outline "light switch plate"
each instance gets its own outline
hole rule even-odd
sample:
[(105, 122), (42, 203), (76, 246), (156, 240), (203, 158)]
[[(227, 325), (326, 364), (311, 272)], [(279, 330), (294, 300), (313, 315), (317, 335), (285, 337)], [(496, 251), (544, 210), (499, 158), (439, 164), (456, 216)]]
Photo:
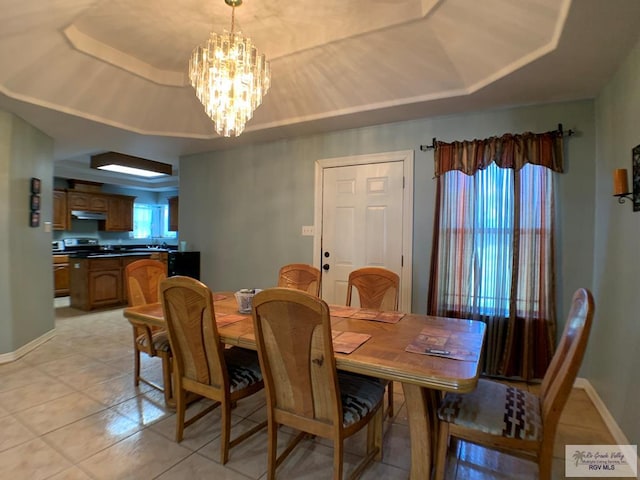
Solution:
[(302, 226), (302, 236), (313, 236), (314, 234), (314, 226)]

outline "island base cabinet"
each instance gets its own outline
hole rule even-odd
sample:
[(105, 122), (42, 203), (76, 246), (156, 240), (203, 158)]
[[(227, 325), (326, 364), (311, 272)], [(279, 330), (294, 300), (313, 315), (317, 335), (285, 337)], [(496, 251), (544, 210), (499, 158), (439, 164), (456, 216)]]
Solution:
[(98, 271), (89, 272), (88, 280), (89, 286), (90, 302), (91, 308), (96, 308), (114, 305), (118, 305), (122, 303), (122, 278), (121, 269), (116, 270)]
[(108, 306), (117, 306), (123, 304), (122, 269), (121, 258), (99, 259), (72, 259), (70, 261), (70, 307), (87, 311)]
[(167, 263), (167, 252), (155, 252), (151, 254), (143, 254), (116, 256), (100, 258), (69, 258), (69, 285), (70, 307), (88, 311), (100, 308), (120, 306), (127, 304), (127, 296), (124, 272), (127, 265), (137, 260), (152, 258)]

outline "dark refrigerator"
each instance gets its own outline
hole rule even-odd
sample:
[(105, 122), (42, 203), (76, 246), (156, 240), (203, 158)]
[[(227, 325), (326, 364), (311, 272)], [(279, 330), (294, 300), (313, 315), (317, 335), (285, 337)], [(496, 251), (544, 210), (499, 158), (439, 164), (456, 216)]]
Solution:
[(191, 277), (200, 280), (200, 251), (189, 251), (185, 252), (175, 251), (170, 251), (168, 254), (168, 276), (181, 275)]

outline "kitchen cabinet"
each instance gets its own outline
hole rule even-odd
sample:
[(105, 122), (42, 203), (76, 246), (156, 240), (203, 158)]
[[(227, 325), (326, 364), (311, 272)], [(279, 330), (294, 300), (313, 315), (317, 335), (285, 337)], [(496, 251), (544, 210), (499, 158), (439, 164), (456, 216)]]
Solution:
[(53, 230), (66, 230), (68, 225), (67, 200), (67, 196), (65, 190), (53, 190), (53, 215), (52, 226)]
[(155, 260), (157, 260), (163, 263), (164, 263), (165, 267), (167, 266), (168, 262), (168, 254), (165, 250), (161, 252), (154, 252), (150, 254), (150, 259)]
[(78, 191), (67, 191), (67, 200), (68, 210), (79, 210), (99, 212), (108, 212), (108, 195)]
[(90, 298), (90, 303), (92, 308), (96, 308), (105, 306), (118, 305), (122, 303), (122, 276), (119, 269), (111, 270), (93, 270), (89, 272), (88, 283)]
[(99, 220), (97, 229), (107, 231), (133, 231), (133, 212), (134, 196), (78, 191), (72, 191), (70, 190), (66, 192), (66, 207), (64, 207), (64, 220), (67, 224), (57, 230), (70, 228), (71, 222), (70, 217), (71, 211), (76, 210), (95, 212), (101, 212), (106, 214), (106, 220)]
[(150, 253), (119, 254), (102, 257), (74, 258), (69, 258), (69, 294), (71, 307), (87, 311), (105, 307), (121, 306), (127, 304), (127, 296), (124, 272), (126, 266), (130, 263), (137, 260), (151, 258), (157, 259), (166, 263), (167, 252), (148, 252)]
[(168, 230), (171, 231), (178, 231), (178, 224), (179, 216), (178, 212), (179, 208), (179, 197), (175, 196), (177, 197), (172, 197), (168, 198), (169, 211), (168, 214), (168, 221), (169, 225)]
[(54, 292), (54, 297), (65, 296), (69, 294), (69, 262), (68, 255), (53, 255)]
[(113, 258), (70, 258), (70, 306), (76, 308), (87, 311), (102, 307), (122, 305), (122, 277), (121, 260), (118, 256)]
[(105, 221), (100, 221), (99, 226), (100, 230), (111, 231), (133, 231), (133, 206), (135, 197), (116, 195), (110, 195), (108, 199), (108, 204), (107, 217)]

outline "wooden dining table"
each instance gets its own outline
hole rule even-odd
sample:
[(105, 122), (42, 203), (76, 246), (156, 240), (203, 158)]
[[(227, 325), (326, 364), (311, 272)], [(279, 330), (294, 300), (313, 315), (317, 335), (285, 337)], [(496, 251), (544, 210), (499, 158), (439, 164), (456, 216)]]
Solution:
[[(369, 339), (349, 354), (336, 353), (336, 367), (341, 370), (367, 375), (401, 383), (404, 391), (410, 435), (411, 453), (410, 479), (429, 479), (437, 436), (436, 410), (441, 391), (469, 392), (475, 389), (480, 373), (480, 359), (485, 333), (485, 323), (477, 321), (446, 318), (415, 314), (405, 314), (395, 323), (340, 316), (340, 309), (331, 307), (332, 314), (331, 321), (333, 332), (352, 332), (370, 335)], [(240, 314), (233, 292), (214, 293), (214, 306), (220, 339), (226, 344), (257, 350), (251, 314)], [(432, 354), (410, 352), (405, 349), (420, 335), (439, 337), (450, 335), (458, 339), (457, 346), (468, 354), (465, 361)], [(160, 303), (124, 308), (123, 316), (155, 326), (165, 326), (163, 311)]]

